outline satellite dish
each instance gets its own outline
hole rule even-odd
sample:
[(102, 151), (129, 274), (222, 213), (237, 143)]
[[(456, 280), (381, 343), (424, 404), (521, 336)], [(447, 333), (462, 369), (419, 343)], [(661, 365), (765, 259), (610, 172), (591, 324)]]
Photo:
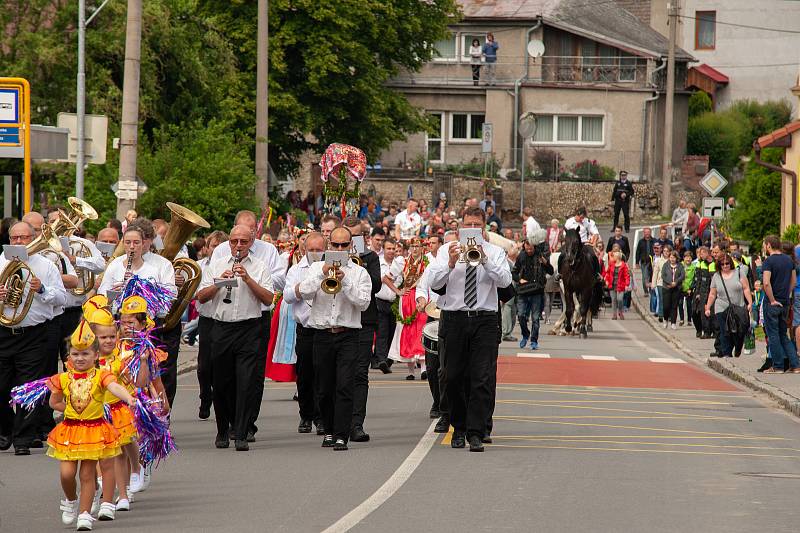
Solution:
[(530, 40), (527, 45), (527, 52), (530, 57), (537, 58), (542, 56), (545, 51), (545, 47), (543, 41), (539, 40)]
[(518, 130), (519, 135), (526, 139), (534, 136), (536, 129), (536, 117), (534, 113), (528, 112), (522, 115), (521, 115), (519, 119)]

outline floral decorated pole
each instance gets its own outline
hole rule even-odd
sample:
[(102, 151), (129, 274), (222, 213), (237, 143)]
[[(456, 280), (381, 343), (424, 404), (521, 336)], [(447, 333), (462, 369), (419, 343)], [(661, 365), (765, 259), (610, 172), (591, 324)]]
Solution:
[[(366, 157), (363, 151), (353, 146), (337, 143), (333, 143), (327, 147), (320, 161), (321, 171), (321, 178), (324, 183), (323, 195), (326, 199), (325, 208), (330, 211), (338, 202), (341, 208), (341, 212), (343, 219), (347, 214), (347, 208), (349, 204), (354, 211), (357, 206), (360, 193), (359, 188), (366, 175)], [(350, 181), (354, 182), (352, 189), (348, 187)]]

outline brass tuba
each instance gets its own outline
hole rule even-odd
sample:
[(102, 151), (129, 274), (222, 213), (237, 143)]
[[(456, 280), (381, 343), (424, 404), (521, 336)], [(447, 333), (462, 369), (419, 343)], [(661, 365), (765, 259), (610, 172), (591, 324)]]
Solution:
[(337, 294), (341, 291), (341, 281), (336, 277), (340, 266), (339, 261), (333, 261), (333, 267), (328, 276), (324, 278), (321, 284), (321, 288), (324, 293), (335, 296)]
[[(70, 209), (69, 213), (59, 209), (59, 218), (52, 225), (53, 233), (59, 237), (71, 237), (85, 220), (96, 220), (98, 215), (95, 209), (88, 203), (76, 197), (68, 197), (68, 204)], [(83, 296), (93, 289), (96, 279), (96, 274), (85, 269), (78, 269), (79, 286), (73, 289), (69, 289), (70, 293), (76, 296)], [(92, 256), (91, 249), (82, 242), (78, 241), (70, 244), (70, 254), (76, 257), (87, 258)]]
[(210, 229), (210, 225), (201, 217), (192, 211), (175, 203), (167, 202), (166, 206), (172, 212), (169, 228), (163, 239), (164, 248), (160, 251), (160, 255), (171, 261), (176, 274), (180, 272), (184, 272), (185, 282), (179, 289), (177, 296), (164, 320), (163, 330), (168, 330), (172, 329), (179, 324), (181, 317), (201, 282), (202, 274), (200, 266), (194, 261), (188, 258), (175, 258), (188, 237), (198, 228)]
[[(6, 266), (0, 274), (0, 285), (6, 287), (7, 291), (6, 298), (0, 302), (0, 325), (7, 327), (13, 327), (23, 321), (29, 311), (33, 301), (34, 291), (30, 291), (30, 283), (34, 275), (27, 263), (18, 259), (13, 259)], [(57, 252), (61, 252), (61, 246), (58, 238), (53, 232), (49, 225), (45, 224), (42, 227), (42, 234), (25, 247), (29, 256), (52, 248)], [(14, 309), (10, 317), (5, 315), (6, 309)], [(25, 293), (27, 286), (27, 296)]]

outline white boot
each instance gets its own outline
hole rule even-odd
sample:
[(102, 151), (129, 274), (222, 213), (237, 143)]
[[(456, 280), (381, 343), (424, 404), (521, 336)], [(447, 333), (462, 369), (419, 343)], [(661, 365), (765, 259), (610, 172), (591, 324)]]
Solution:
[(78, 517), (76, 531), (91, 531), (94, 519), (89, 513), (83, 511)]
[(62, 522), (64, 525), (68, 525), (72, 524), (75, 520), (77, 515), (78, 504), (78, 500), (71, 501), (65, 498), (61, 500), (60, 507), (61, 512), (62, 510)]
[(98, 520), (103, 521), (109, 521), (114, 520), (115, 516), (115, 510), (116, 508), (114, 504), (110, 502), (102, 502), (99, 509), (98, 514)]

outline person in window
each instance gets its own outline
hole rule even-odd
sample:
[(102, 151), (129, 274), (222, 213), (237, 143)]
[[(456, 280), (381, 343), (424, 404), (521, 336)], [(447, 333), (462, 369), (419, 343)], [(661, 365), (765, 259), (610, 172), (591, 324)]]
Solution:
[(479, 39), (473, 39), (469, 50), (473, 84), (474, 86), (478, 86), (480, 77), (480, 73), (482, 62), (482, 56), (483, 54)]
[(486, 65), (485, 73), (486, 83), (492, 86), (496, 84), (496, 73), (497, 51), (500, 45), (496, 42), (492, 33), (488, 33), (485, 42), (482, 47), (482, 51)]

